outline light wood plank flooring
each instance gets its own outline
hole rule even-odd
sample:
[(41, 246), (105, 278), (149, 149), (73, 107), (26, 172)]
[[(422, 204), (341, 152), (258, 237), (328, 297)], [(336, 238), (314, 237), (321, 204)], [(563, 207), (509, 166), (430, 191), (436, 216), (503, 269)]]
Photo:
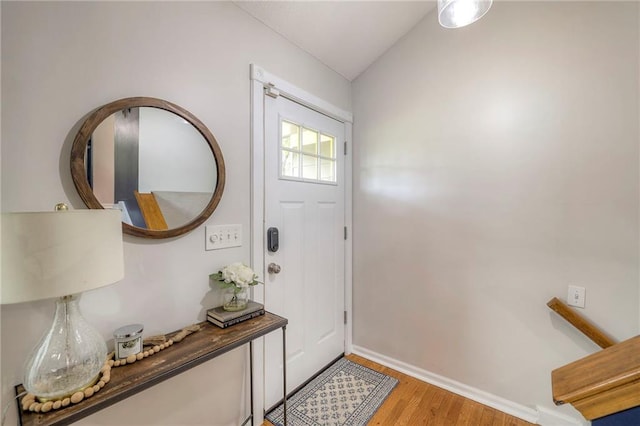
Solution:
[[(394, 426), (398, 425), (416, 426), (420, 425), (439, 426), (451, 425), (460, 426), (527, 426), (532, 424), (424, 382), (356, 355), (348, 355), (347, 359), (398, 379), (399, 383), (369, 422), (368, 426)], [(265, 421), (262, 426), (272, 426), (271, 422)]]

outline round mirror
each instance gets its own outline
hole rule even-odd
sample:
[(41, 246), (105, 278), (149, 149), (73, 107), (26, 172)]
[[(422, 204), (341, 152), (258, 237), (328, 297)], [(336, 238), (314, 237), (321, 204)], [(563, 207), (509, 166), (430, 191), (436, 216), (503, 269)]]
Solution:
[(213, 213), (221, 198), (225, 182), (225, 166), (221, 151), (213, 135), (201, 121), (184, 109), (167, 101), (146, 97), (135, 97), (118, 100), (103, 106), (92, 112), (84, 122), (74, 140), (71, 152), (71, 176), (80, 196), (87, 206), (94, 209), (113, 208), (122, 211), (123, 233), (150, 238), (166, 238), (181, 235), (200, 225)]

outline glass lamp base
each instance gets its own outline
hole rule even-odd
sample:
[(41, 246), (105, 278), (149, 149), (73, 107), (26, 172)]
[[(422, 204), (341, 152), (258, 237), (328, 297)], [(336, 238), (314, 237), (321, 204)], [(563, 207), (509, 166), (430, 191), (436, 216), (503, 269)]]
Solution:
[(106, 359), (107, 349), (103, 337), (80, 314), (78, 298), (74, 296), (64, 296), (56, 301), (56, 310), (52, 326), (33, 351), (25, 366), (24, 388), (42, 401), (61, 399), (96, 383), (101, 369)]

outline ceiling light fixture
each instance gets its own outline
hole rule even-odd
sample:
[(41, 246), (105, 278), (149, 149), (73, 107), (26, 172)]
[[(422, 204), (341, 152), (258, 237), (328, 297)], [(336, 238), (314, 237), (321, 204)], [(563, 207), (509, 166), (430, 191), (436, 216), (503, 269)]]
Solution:
[(459, 28), (470, 24), (476, 21), (486, 14), (490, 8), (493, 0), (438, 0), (438, 17), (440, 25), (446, 28)]

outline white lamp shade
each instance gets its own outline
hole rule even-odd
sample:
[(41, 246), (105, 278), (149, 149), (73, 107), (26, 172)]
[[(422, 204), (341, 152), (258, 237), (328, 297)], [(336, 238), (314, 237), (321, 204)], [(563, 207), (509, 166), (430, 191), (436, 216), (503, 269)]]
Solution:
[(492, 0), (438, 0), (438, 17), (440, 25), (446, 28), (459, 28), (470, 24), (476, 21), (486, 14), (492, 5)]
[(75, 294), (105, 286), (121, 280), (124, 276), (122, 229), (120, 212), (116, 210), (73, 210), (67, 211), (15, 213), (3, 213), (1, 225), (2, 247), (2, 261), (0, 302), (4, 304), (17, 303)]

